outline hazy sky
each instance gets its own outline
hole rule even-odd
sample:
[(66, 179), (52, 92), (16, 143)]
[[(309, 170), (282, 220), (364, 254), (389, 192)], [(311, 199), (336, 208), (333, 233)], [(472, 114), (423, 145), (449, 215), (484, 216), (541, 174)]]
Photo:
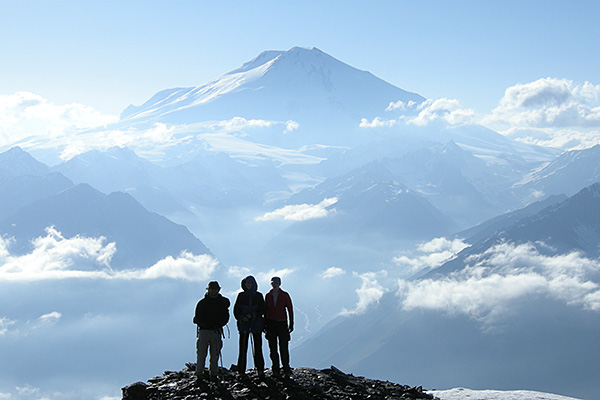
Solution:
[(92, 107), (104, 114), (118, 115), (128, 104), (141, 104), (156, 92), (166, 88), (196, 86), (237, 67), (267, 49), (286, 50), (294, 46), (315, 47), (361, 70), (367, 70), (392, 84), (427, 97), (459, 99), (462, 106), (484, 113), (497, 106), (507, 87), (547, 77), (599, 84), (600, 1), (522, 1), (430, 1), (330, 1), (268, 1), (180, 1), (0, 0), (0, 95), (6, 96), (21, 91), (30, 91), (56, 104), (79, 103)]

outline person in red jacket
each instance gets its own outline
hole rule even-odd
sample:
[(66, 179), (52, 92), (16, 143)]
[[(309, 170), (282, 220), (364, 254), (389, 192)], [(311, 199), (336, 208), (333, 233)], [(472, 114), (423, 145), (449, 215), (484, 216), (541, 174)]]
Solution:
[(265, 295), (266, 310), (265, 315), (265, 330), (270, 352), (270, 358), (272, 362), (272, 374), (279, 377), (280, 371), (280, 367), (278, 349), (279, 348), (284, 375), (286, 377), (291, 376), (289, 349), (290, 334), (294, 328), (294, 318), (292, 301), (288, 293), (280, 289), (281, 281), (280, 277), (273, 277), (271, 280), (272, 289)]

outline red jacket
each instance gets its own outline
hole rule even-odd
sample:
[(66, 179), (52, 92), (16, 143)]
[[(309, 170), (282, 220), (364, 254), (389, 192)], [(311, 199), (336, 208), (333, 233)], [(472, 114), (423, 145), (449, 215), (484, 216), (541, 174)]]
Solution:
[[(275, 305), (274, 302), (273, 289), (266, 294), (265, 299), (266, 306), (265, 319), (282, 321), (286, 321), (289, 315), (289, 321), (292, 326), (294, 322), (293, 307), (291, 299), (288, 293), (280, 289), (277, 297), (277, 301)], [(286, 308), (287, 310), (287, 317), (286, 314)]]

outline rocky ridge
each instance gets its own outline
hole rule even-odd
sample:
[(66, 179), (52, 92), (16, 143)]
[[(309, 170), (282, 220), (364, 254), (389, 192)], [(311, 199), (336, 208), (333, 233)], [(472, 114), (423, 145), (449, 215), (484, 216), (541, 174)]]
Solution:
[(404, 399), (408, 400), (419, 399), (438, 399), (423, 391), (422, 387), (411, 387), (387, 381), (375, 380), (344, 373), (332, 365), (329, 369), (318, 370), (307, 368), (294, 368), (292, 377), (288, 379), (273, 376), (269, 369), (261, 379), (255, 371), (249, 371), (242, 380), (232, 371), (221, 367), (218, 381), (210, 381), (206, 379), (197, 380), (195, 376), (195, 364), (188, 363), (182, 371), (166, 371), (163, 375), (149, 379), (148, 383), (138, 382), (122, 388), (123, 400), (186, 400), (199, 399), (274, 400), (278, 399), (295, 400), (357, 400), (361, 399), (379, 400)]

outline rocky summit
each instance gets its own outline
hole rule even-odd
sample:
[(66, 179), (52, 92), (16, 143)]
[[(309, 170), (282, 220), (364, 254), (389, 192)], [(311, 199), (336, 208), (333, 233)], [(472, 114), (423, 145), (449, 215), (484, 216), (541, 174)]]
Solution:
[(167, 371), (161, 376), (149, 379), (148, 383), (138, 382), (122, 388), (123, 400), (163, 400), (222, 399), (265, 400), (270, 399), (305, 400), (314, 399), (319, 400), (408, 399), (436, 399), (435, 397), (424, 392), (422, 387), (412, 387), (385, 381), (373, 380), (344, 373), (335, 367), (319, 370), (308, 368), (295, 368), (290, 378), (275, 377), (269, 369), (262, 377), (253, 371), (240, 378), (234, 371), (221, 368), (217, 380), (195, 379), (195, 364), (188, 363), (182, 371)]

